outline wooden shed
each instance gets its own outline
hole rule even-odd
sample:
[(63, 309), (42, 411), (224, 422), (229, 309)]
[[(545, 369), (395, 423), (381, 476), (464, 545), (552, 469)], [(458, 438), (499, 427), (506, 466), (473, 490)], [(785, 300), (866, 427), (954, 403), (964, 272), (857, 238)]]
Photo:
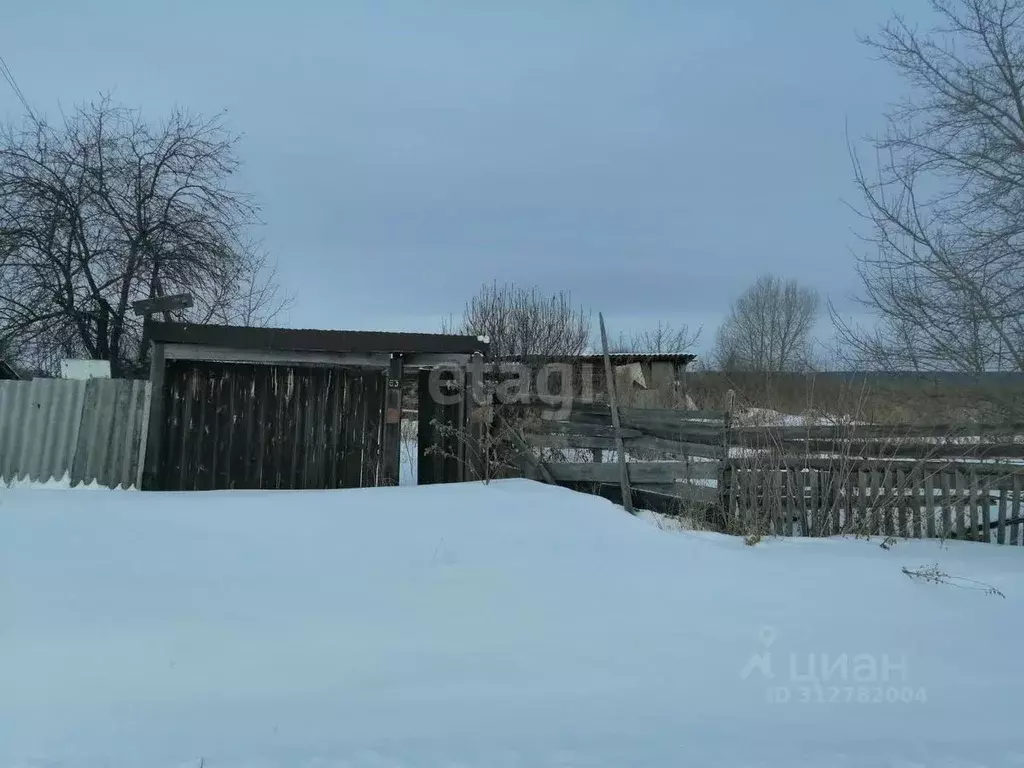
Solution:
[[(151, 401), (143, 488), (160, 490), (271, 489), (322, 489), (391, 485), (399, 483), (401, 388), (402, 376), (415, 375), (420, 384), (419, 401), (429, 400), (430, 371), (463, 372), (488, 349), (477, 337), (435, 334), (251, 328), (149, 321), (145, 327), (151, 348)], [(420, 464), (433, 437), (420, 434)], [(465, 424), (467, 408), (454, 409)]]

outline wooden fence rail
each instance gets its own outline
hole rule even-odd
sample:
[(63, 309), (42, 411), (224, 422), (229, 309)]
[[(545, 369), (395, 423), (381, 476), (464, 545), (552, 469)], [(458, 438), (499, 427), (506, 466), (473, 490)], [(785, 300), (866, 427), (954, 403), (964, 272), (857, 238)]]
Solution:
[[(621, 408), (619, 434), (628, 461), (627, 468), (628, 482), (645, 493), (674, 498), (699, 499), (710, 502), (718, 499), (714, 481), (718, 475), (719, 463), (727, 455), (722, 443), (724, 424), (723, 411), (688, 411), (657, 409)], [(555, 481), (568, 484), (610, 485), (619, 483), (618, 466), (603, 459), (616, 450), (616, 432), (612, 425), (610, 407), (604, 403), (580, 402), (554, 404), (534, 397), (515, 404), (523, 431), (523, 440), (532, 449), (546, 453), (545, 469)], [(579, 461), (579, 451), (590, 452), (594, 461)], [(523, 464), (529, 472), (537, 471), (533, 461)]]
[(939, 438), (958, 439), (981, 436), (988, 438), (1001, 437), (1011, 437), (1024, 433), (1024, 423), (1013, 422), (1001, 424), (984, 423), (974, 424), (942, 424), (920, 425), (911, 424), (873, 425), (848, 424), (799, 426), (776, 426), (772, 425), (750, 426), (734, 426), (731, 431), (734, 440), (739, 444), (751, 439), (776, 439), (786, 442), (810, 439), (837, 439), (902, 441), (915, 438)]
[[(824, 536), (843, 533), (908, 537), (945, 537), (1024, 545), (1024, 464), (1005, 462), (1024, 457), (1023, 424), (846, 426), (778, 427), (735, 426), (730, 409), (717, 410), (620, 409), (620, 430), (630, 486), (657, 498), (717, 505), (728, 529), (789, 535)], [(544, 479), (578, 488), (611, 488), (619, 483), (619, 468), (605, 457), (616, 449), (616, 440), (607, 403), (557, 401), (533, 397), (515, 404), (522, 429), (522, 447), (547, 457), (543, 464)], [(532, 477), (540, 474), (536, 455), (522, 465)], [(592, 453), (593, 461), (581, 461), (580, 453)]]

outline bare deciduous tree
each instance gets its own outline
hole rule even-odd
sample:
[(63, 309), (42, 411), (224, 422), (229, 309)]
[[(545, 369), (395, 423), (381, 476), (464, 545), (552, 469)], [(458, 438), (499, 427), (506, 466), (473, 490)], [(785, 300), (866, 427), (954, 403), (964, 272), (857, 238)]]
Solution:
[(452, 330), (453, 324), (458, 332), (489, 337), (489, 354), (493, 357), (527, 357), (560, 358), (583, 354), (588, 348), (591, 338), (591, 316), (589, 312), (573, 307), (570, 293), (560, 292), (550, 295), (542, 294), (538, 288), (524, 288), (509, 284), (484, 285), (465, 307), (460, 324), (446, 323), (446, 330)]
[(728, 316), (718, 331), (714, 353), (715, 362), (723, 370), (745, 370), (772, 374), (805, 369), (810, 364), (813, 326), (819, 311), (819, 297), (812, 289), (800, 286), (796, 280), (784, 281), (772, 275), (763, 275), (733, 305)]
[(158, 126), (146, 122), (138, 112), (116, 106), (106, 98), (80, 108), (57, 125), (31, 119), (21, 129), (10, 125), (0, 130), (0, 334), (38, 360), (77, 356), (110, 360), (114, 376), (130, 371), (141, 360), (141, 320), (132, 314), (132, 301), (183, 292), (192, 293), (195, 305), (186, 316), (194, 321), (225, 320), (251, 324), (273, 316), (289, 302), (277, 292), (273, 270), (265, 254), (247, 240), (247, 232), (259, 212), (248, 196), (228, 186), (239, 164), (235, 156), (236, 138), (227, 132), (218, 118), (208, 119), (177, 110)]
[(692, 333), (686, 324), (676, 327), (668, 323), (659, 322), (655, 328), (633, 333), (629, 335), (620, 334), (619, 339), (610, 345), (610, 352), (629, 352), (643, 354), (680, 354), (688, 352), (696, 346), (703, 329), (699, 328)]
[(859, 301), (879, 319), (877, 328), (865, 329), (844, 321), (832, 307), (839, 337), (863, 366), (977, 372), (994, 369), (1024, 371), (1024, 23), (1024, 0), (931, 0), (939, 24), (929, 32), (922, 32), (897, 15), (875, 36), (862, 41), (899, 72), (913, 89), (911, 98), (887, 114), (887, 131), (872, 141), (878, 157), (878, 170), (871, 173), (851, 150), (871, 252), (859, 258), (858, 268), (865, 290)]

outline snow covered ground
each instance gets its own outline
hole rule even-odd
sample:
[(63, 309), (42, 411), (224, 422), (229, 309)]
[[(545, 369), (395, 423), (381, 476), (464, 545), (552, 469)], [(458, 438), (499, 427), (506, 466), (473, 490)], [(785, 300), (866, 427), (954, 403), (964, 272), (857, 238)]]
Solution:
[[(187, 766), (547, 767), (738, 766), (1024, 766), (1020, 713), (1024, 658), (1015, 650), (1024, 634), (1024, 550), (1014, 547), (915, 540), (883, 551), (876, 541), (770, 539), (753, 548), (723, 535), (663, 530), (598, 498), (523, 481), (325, 492), (93, 493), (25, 489), (0, 491), (0, 766), (176, 767)], [(960, 587), (911, 580), (900, 569), (935, 563), (952, 575), (974, 579), (1002, 591), (1004, 599), (963, 581)]]

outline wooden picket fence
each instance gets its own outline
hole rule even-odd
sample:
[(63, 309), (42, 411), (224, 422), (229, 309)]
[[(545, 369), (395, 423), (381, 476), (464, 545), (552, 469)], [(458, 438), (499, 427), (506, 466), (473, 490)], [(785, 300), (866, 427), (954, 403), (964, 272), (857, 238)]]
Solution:
[[(729, 410), (690, 410), (619, 408), (620, 428), (631, 492), (652, 509), (689, 514), (694, 503), (717, 508), (716, 519), (726, 530), (790, 536), (853, 534), (919, 538), (954, 538), (1024, 545), (1024, 463), (1023, 424), (837, 426), (735, 426)], [(617, 442), (608, 403), (576, 401), (553, 406), (531, 397), (512, 408), (523, 431), (520, 452), (529, 458), (520, 464), (527, 476), (615, 497), (620, 478), (618, 464), (608, 459)]]
[(1024, 465), (953, 462), (837, 461), (792, 458), (767, 465), (731, 460), (723, 462), (720, 492), (728, 520), (740, 530), (779, 535), (827, 536), (841, 533), (916, 538), (955, 538), (1024, 546)]

